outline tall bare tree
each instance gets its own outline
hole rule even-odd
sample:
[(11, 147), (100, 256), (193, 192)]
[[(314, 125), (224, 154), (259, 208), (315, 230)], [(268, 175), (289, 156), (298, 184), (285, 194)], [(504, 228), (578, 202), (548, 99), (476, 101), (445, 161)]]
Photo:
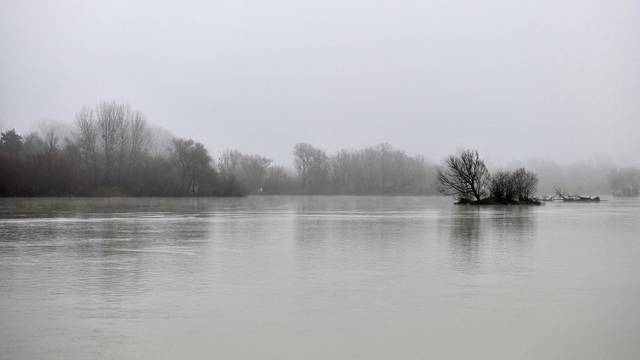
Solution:
[(306, 143), (299, 143), (294, 146), (294, 163), (298, 173), (303, 189), (313, 191), (320, 191), (322, 187), (327, 184), (323, 184), (328, 181), (329, 166), (328, 157), (324, 151)]
[(101, 140), (102, 154), (104, 158), (104, 181), (108, 186), (113, 182), (116, 162), (124, 145), (123, 138), (123, 129), (126, 125), (126, 121), (130, 113), (130, 109), (128, 105), (124, 104), (120, 104), (113, 101), (111, 102), (104, 102), (97, 105), (96, 110), (96, 122), (99, 135)]
[(483, 160), (481, 160), (477, 151), (471, 150), (464, 150), (458, 155), (453, 155), (448, 157), (445, 161), (444, 168), (438, 168), (438, 178), (440, 185), (440, 192), (447, 195), (453, 195), (461, 199), (475, 200), (478, 201), (487, 195), (487, 187), (489, 179), (489, 173)]
[(145, 115), (138, 111), (133, 114), (129, 128), (130, 132), (130, 137), (129, 141), (130, 149), (133, 165), (135, 166), (142, 154), (147, 152), (149, 146), (151, 141), (151, 137), (149, 129), (147, 127), (146, 119)]
[(76, 114), (77, 138), (76, 142), (78, 146), (81, 158), (85, 169), (89, 174), (92, 182), (96, 183), (98, 179), (98, 139), (99, 137), (97, 125), (95, 119), (95, 113), (92, 108), (84, 107), (80, 112)]
[(219, 170), (223, 173), (231, 175), (238, 177), (241, 166), (242, 159), (244, 155), (240, 151), (236, 150), (228, 150), (223, 151), (219, 158), (218, 164)]

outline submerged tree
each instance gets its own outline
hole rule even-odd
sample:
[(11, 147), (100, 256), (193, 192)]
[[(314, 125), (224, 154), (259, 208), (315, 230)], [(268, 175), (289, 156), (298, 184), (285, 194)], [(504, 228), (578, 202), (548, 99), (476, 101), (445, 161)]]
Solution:
[(538, 181), (537, 177), (534, 173), (530, 172), (523, 168), (520, 168), (514, 171), (498, 171), (492, 175), (489, 187), (490, 195), (493, 198), (497, 200), (510, 201), (530, 201), (535, 193)]
[(439, 191), (446, 195), (453, 195), (460, 199), (480, 201), (486, 196), (489, 179), (489, 173), (483, 160), (481, 160), (477, 151), (471, 150), (464, 150), (460, 154), (449, 156), (445, 161), (444, 168), (438, 168)]
[(508, 171), (497, 171), (492, 175), (489, 187), (489, 191), (492, 197), (498, 199), (512, 200), (516, 195), (515, 185), (513, 180), (513, 174)]
[(537, 187), (538, 182), (538, 178), (536, 174), (527, 170), (523, 168), (519, 168), (511, 174), (514, 194), (517, 200), (524, 201), (531, 200), (535, 194)]
[(444, 194), (456, 196), (462, 202), (471, 202), (486, 204), (511, 204), (515, 203), (528, 204), (538, 204), (539, 202), (532, 198), (535, 194), (538, 182), (537, 175), (523, 168), (512, 171), (498, 171), (491, 175), (484, 163), (480, 158), (477, 151), (465, 150), (458, 155), (450, 156), (446, 159), (444, 168), (438, 168), (439, 191)]

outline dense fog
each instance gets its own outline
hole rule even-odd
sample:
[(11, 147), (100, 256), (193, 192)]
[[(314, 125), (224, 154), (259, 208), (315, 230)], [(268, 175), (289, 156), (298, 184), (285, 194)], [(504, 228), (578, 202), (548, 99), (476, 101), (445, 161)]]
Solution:
[(228, 148), (263, 156), (290, 167), (292, 146), (299, 142), (309, 143), (332, 154), (344, 149), (362, 149), (386, 142), (411, 154), (423, 154), (436, 163), (460, 148), (477, 149), (486, 160), (507, 166), (511, 161), (545, 160), (539, 167), (542, 188), (547, 178), (563, 182), (572, 177), (592, 183), (575, 186), (601, 188), (603, 180), (607, 167), (639, 166), (640, 94), (640, 21), (640, 2), (634, 0), (606, 1), (538, 1), (534, 2), (450, 0), (368, 2), (356, 1), (167, 1), (115, 0), (109, 1), (25, 0), (0, 2), (0, 121), (4, 129), (26, 134), (48, 120), (70, 123), (79, 107), (113, 99), (142, 109), (152, 122), (185, 138), (196, 139), (216, 155)]

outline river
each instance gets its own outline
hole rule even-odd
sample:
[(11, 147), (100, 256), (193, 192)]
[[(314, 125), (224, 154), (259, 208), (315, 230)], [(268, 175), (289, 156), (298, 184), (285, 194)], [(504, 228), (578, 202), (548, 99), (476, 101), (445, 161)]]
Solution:
[(555, 202), (535, 207), (488, 207), (454, 206), (451, 199), (438, 197), (284, 197), (259, 196), (235, 199), (149, 199), (139, 198), (85, 199), (0, 199), (0, 359), (471, 359), (640, 359), (640, 200), (621, 199), (581, 204)]

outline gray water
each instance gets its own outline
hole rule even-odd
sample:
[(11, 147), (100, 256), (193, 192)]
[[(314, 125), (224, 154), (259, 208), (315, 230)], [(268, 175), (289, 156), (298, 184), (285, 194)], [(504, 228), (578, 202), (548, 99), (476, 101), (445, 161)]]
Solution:
[(0, 359), (424, 359), (428, 358), (521, 359), (639, 359), (640, 353), (640, 201), (615, 199), (597, 204), (550, 203), (539, 207), (475, 207), (453, 206), (450, 199), (435, 197), (253, 197), (236, 199), (0, 199)]

